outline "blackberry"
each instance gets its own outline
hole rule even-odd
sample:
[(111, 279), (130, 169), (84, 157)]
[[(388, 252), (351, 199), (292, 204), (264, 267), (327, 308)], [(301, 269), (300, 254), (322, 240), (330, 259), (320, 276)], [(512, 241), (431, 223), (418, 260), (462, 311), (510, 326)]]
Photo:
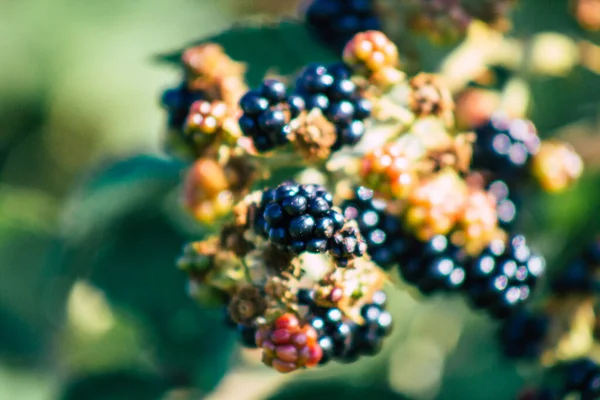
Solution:
[(363, 121), (371, 115), (371, 102), (361, 96), (356, 86), (350, 79), (351, 71), (340, 63), (327, 66), (320, 64), (311, 64), (305, 68), (296, 80), (296, 95), (303, 99), (307, 110), (318, 108), (328, 120), (334, 124), (336, 128), (337, 141), (331, 149), (336, 150), (345, 145), (355, 145), (362, 137), (365, 130)]
[(525, 310), (519, 310), (504, 321), (500, 329), (500, 340), (503, 351), (506, 356), (512, 358), (536, 358), (540, 356), (543, 349), (545, 339), (549, 330), (550, 318), (544, 314), (530, 312)]
[(486, 190), (495, 198), (496, 204), (496, 210), (498, 219), (498, 223), (501, 228), (509, 230), (513, 227), (517, 219), (520, 202), (518, 198), (505, 181), (499, 180), (494, 180), (488, 184)]
[(342, 203), (341, 206), (344, 216), (348, 219), (356, 220), (361, 233), (367, 244), (367, 251), (374, 262), (384, 269), (388, 269), (399, 262), (402, 256), (406, 254), (409, 248), (410, 242), (403, 230), (401, 221), (399, 219), (385, 211), (386, 203), (382, 200), (374, 199), (374, 191), (362, 186), (355, 189), (352, 198)]
[(502, 114), (496, 112), (487, 123), (476, 129), (477, 138), (475, 143), (472, 166), (477, 169), (490, 170), (496, 177), (510, 182), (515, 180), (525, 168), (540, 147), (540, 141), (533, 123), (527, 120), (517, 119), (513, 120)]
[(240, 99), (240, 106), (243, 112), (239, 120), (240, 127), (244, 135), (252, 138), (257, 151), (265, 152), (287, 143), (291, 128), (289, 124), (290, 120), (296, 117), (303, 110), (304, 106), (301, 98), (295, 96), (287, 97), (286, 92), (286, 86), (278, 80), (268, 79), (263, 82), (259, 88), (248, 92)]
[(600, 240), (597, 240), (586, 248), (583, 252), (580, 257), (569, 263), (566, 268), (556, 275), (551, 282), (551, 286), (554, 292), (559, 294), (578, 293), (592, 293), (600, 291), (600, 282), (596, 276), (600, 263)]
[(333, 360), (344, 363), (355, 362), (361, 355), (373, 355), (379, 352), (384, 338), (389, 335), (392, 329), (392, 315), (385, 310), (385, 293), (377, 292), (373, 297), (373, 302), (362, 306), (361, 313), (364, 323), (359, 325), (345, 317), (339, 309), (335, 308), (328, 309), (314, 306), (311, 309), (312, 316), (309, 323), (317, 332), (323, 353), (321, 365)]
[(309, 26), (314, 29), (315, 33), (326, 43), (337, 49), (341, 49), (356, 33), (369, 30), (381, 30), (381, 24), (375, 12), (374, 0), (314, 0), (306, 11), (306, 20)]
[(495, 240), (478, 256), (472, 259), (468, 264), (465, 288), (471, 302), (477, 308), (485, 308), (494, 316), (502, 318), (507, 316), (518, 306), (529, 298), (539, 276), (544, 272), (545, 266), (544, 259), (531, 251), (522, 235), (513, 235), (506, 245), (502, 240)]
[(455, 291), (461, 288), (465, 279), (465, 272), (466, 254), (462, 250), (451, 243), (448, 236), (441, 235), (437, 235), (427, 242), (419, 242), (415, 241), (411, 247), (411, 251), (399, 265), (400, 272), (405, 281), (418, 287), (421, 292), (425, 294), (430, 294), (440, 291)]
[(263, 237), (268, 238), (269, 231), (264, 216), (264, 212), (267, 205), (275, 199), (275, 189), (268, 188), (263, 191), (260, 202), (257, 206), (253, 221), (253, 228), (254, 232)]
[(393, 327), (393, 322), (391, 314), (384, 309), (380, 304), (376, 303), (365, 304), (361, 309), (361, 315), (364, 320), (364, 324), (359, 327), (358, 340), (358, 346), (361, 353), (367, 355), (374, 355), (380, 351), (384, 337), (388, 336), (391, 332)]
[(184, 84), (177, 87), (165, 90), (162, 95), (161, 100), (162, 107), (165, 108), (168, 113), (168, 127), (175, 130), (182, 131), (192, 104), (197, 101), (204, 100), (206, 96), (202, 91), (192, 91)]
[(264, 212), (263, 213), (264, 223), (261, 229), (263, 233), (268, 235), (269, 241), (281, 248), (293, 253), (300, 253), (306, 251), (313, 253), (324, 253), (332, 249), (336, 243), (332, 238), (343, 228), (344, 218), (339, 212), (332, 209), (333, 203), (333, 196), (323, 188), (316, 185), (299, 185), (292, 183), (283, 183), (274, 190), (268, 189), (263, 193)]
[(579, 359), (568, 364), (565, 369), (565, 391), (568, 393), (578, 393), (581, 395), (581, 399), (590, 400), (600, 398), (600, 366), (595, 362), (590, 359)]

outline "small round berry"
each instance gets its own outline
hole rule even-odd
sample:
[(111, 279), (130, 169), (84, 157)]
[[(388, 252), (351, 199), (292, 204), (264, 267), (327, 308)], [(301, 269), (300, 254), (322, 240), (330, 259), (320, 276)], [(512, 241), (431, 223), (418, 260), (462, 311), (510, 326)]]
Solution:
[(313, 232), (315, 225), (315, 220), (309, 215), (303, 215), (298, 217), (291, 220), (290, 225), (289, 231), (291, 236), (296, 239), (305, 239), (310, 238)]
[(266, 208), (264, 212), (263, 216), (268, 223), (274, 225), (278, 223), (283, 220), (284, 216), (284, 212), (280, 205), (276, 203), (270, 203)]
[(292, 216), (296, 216), (301, 214), (305, 212), (307, 208), (307, 201), (305, 197), (299, 196), (292, 196), (294, 197), (289, 197), (283, 200), (282, 205), (284, 209), (288, 214)]
[(243, 96), (240, 101), (240, 105), (245, 115), (252, 116), (257, 116), (264, 111), (268, 109), (269, 103), (265, 98), (260, 96), (256, 91), (250, 91)]
[(263, 82), (261, 88), (261, 96), (265, 98), (272, 104), (276, 104), (284, 101), (286, 97), (286, 88), (284, 84), (280, 81), (273, 79), (268, 79)]

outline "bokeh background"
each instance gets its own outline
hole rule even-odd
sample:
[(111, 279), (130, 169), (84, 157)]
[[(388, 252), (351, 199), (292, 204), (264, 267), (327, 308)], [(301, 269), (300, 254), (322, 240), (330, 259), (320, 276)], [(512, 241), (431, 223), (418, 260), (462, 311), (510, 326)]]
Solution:
[[(284, 377), (262, 367), (257, 352), (238, 349), (233, 333), (221, 326), (219, 310), (203, 310), (185, 295), (185, 277), (172, 264), (184, 241), (201, 233), (177, 209), (177, 187), (183, 164), (159, 157), (165, 117), (158, 102), (161, 91), (179, 80), (178, 70), (156, 62), (156, 56), (222, 30), (242, 18), (260, 15), (294, 15), (297, 1), (196, 0), (116, 0), (77, 2), (62, 0), (0, 1), (0, 400), (93, 399), (360, 399), (512, 399), (524, 383), (538, 379), (541, 371), (534, 365), (512, 363), (501, 356), (495, 338), (497, 326), (485, 316), (474, 313), (458, 298), (416, 299), (403, 290), (390, 288), (389, 295), (397, 327), (381, 355), (350, 365), (337, 365)], [(509, 98), (518, 103), (530, 98), (527, 109), (543, 138), (558, 137), (572, 142), (583, 154), (588, 170), (576, 188), (556, 197), (533, 193), (526, 204), (521, 227), (548, 259), (551, 273), (600, 227), (600, 34), (582, 30), (565, 0), (527, 0), (514, 11), (512, 37), (526, 46), (545, 45), (530, 53), (537, 66), (526, 70)], [(420, 67), (433, 72), (445, 66), (439, 62), (457, 50), (455, 46), (435, 47), (419, 40)]]

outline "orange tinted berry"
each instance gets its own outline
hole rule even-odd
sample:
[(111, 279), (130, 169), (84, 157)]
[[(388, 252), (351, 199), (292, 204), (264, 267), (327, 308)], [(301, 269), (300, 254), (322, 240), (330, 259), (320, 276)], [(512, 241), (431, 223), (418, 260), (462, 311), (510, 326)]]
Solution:
[(404, 216), (406, 225), (412, 230), (419, 239), (426, 240), (437, 234), (447, 234), (455, 226), (465, 203), (467, 192), (466, 185), (454, 171), (446, 171), (438, 174), (427, 180), (420, 183), (408, 196), (407, 208)]
[(579, 156), (572, 147), (565, 143), (553, 141), (542, 142), (538, 153), (534, 155), (531, 167), (532, 173), (544, 190), (550, 192), (562, 192), (571, 186), (581, 175), (583, 171), (583, 162)]
[(378, 31), (365, 31), (357, 34), (349, 41), (344, 49), (343, 54), (344, 62), (362, 74), (370, 75), (379, 71), (386, 67), (396, 67), (399, 62), (398, 50), (395, 44), (384, 34)]
[(477, 254), (498, 236), (498, 217), (496, 209), (496, 201), (493, 195), (483, 190), (473, 190), (468, 193), (462, 212), (459, 217), (458, 224), (458, 230), (461, 237), (462, 244), (470, 254)]
[(410, 192), (417, 182), (416, 172), (412, 170), (413, 163), (400, 144), (395, 143), (387, 144), (368, 153), (363, 158), (360, 171), (361, 178), (365, 184), (376, 191), (384, 197), (400, 199), (405, 198)]

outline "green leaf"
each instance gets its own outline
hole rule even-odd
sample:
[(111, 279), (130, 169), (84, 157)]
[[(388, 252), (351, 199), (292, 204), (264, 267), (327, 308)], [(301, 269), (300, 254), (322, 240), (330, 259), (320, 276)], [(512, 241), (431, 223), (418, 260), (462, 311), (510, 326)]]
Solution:
[[(250, 23), (237, 25), (228, 30), (214, 36), (192, 43), (188, 47), (205, 43), (212, 42), (222, 45), (229, 56), (238, 61), (246, 63), (248, 68), (247, 80), (251, 86), (256, 86), (268, 71), (272, 71), (284, 75), (294, 74), (309, 62), (321, 62), (325, 63), (337, 61), (338, 56), (312, 36), (309, 30), (302, 22), (288, 20), (277, 23)], [(170, 63), (179, 63), (183, 50), (157, 57), (159, 61)]]
[(6, 359), (13, 363), (27, 365), (35, 364), (45, 358), (44, 352), (48, 349), (49, 339), (62, 319), (62, 308), (65, 302), (69, 282), (60, 275), (61, 267), (59, 263), (54, 263), (53, 252), (57, 240), (50, 234), (30, 229), (28, 225), (18, 226), (12, 225), (8, 227), (0, 225), (0, 299), (0, 340), (0, 358)]
[(69, 269), (71, 275), (84, 277), (93, 285), (103, 291), (113, 306), (132, 314), (143, 326), (142, 332), (154, 366), (169, 383), (176, 384), (195, 385), (207, 393), (216, 385), (229, 367), (234, 344), (234, 336), (221, 322), (220, 310), (204, 310), (186, 294), (186, 276), (176, 268), (174, 262), (187, 238), (171, 222), (164, 198), (179, 181), (181, 164), (142, 156), (120, 163), (95, 176), (84, 188), (76, 203), (82, 217), (87, 219), (83, 225), (80, 220), (75, 222), (77, 240), (67, 239), (64, 244), (64, 259), (60, 262)]
[(159, 376), (135, 371), (115, 371), (101, 374), (85, 376), (80, 378), (75, 379), (68, 384), (59, 398), (62, 400), (122, 400), (141, 399), (150, 400), (162, 398), (167, 390), (168, 386)]
[(182, 171), (187, 164), (171, 159), (165, 159), (148, 155), (140, 155), (120, 161), (103, 170), (91, 174), (79, 188), (68, 202), (63, 213), (63, 228), (68, 237), (72, 239), (85, 236), (92, 230), (101, 230), (117, 218), (142, 205), (146, 205), (164, 199), (164, 195), (178, 185)]

